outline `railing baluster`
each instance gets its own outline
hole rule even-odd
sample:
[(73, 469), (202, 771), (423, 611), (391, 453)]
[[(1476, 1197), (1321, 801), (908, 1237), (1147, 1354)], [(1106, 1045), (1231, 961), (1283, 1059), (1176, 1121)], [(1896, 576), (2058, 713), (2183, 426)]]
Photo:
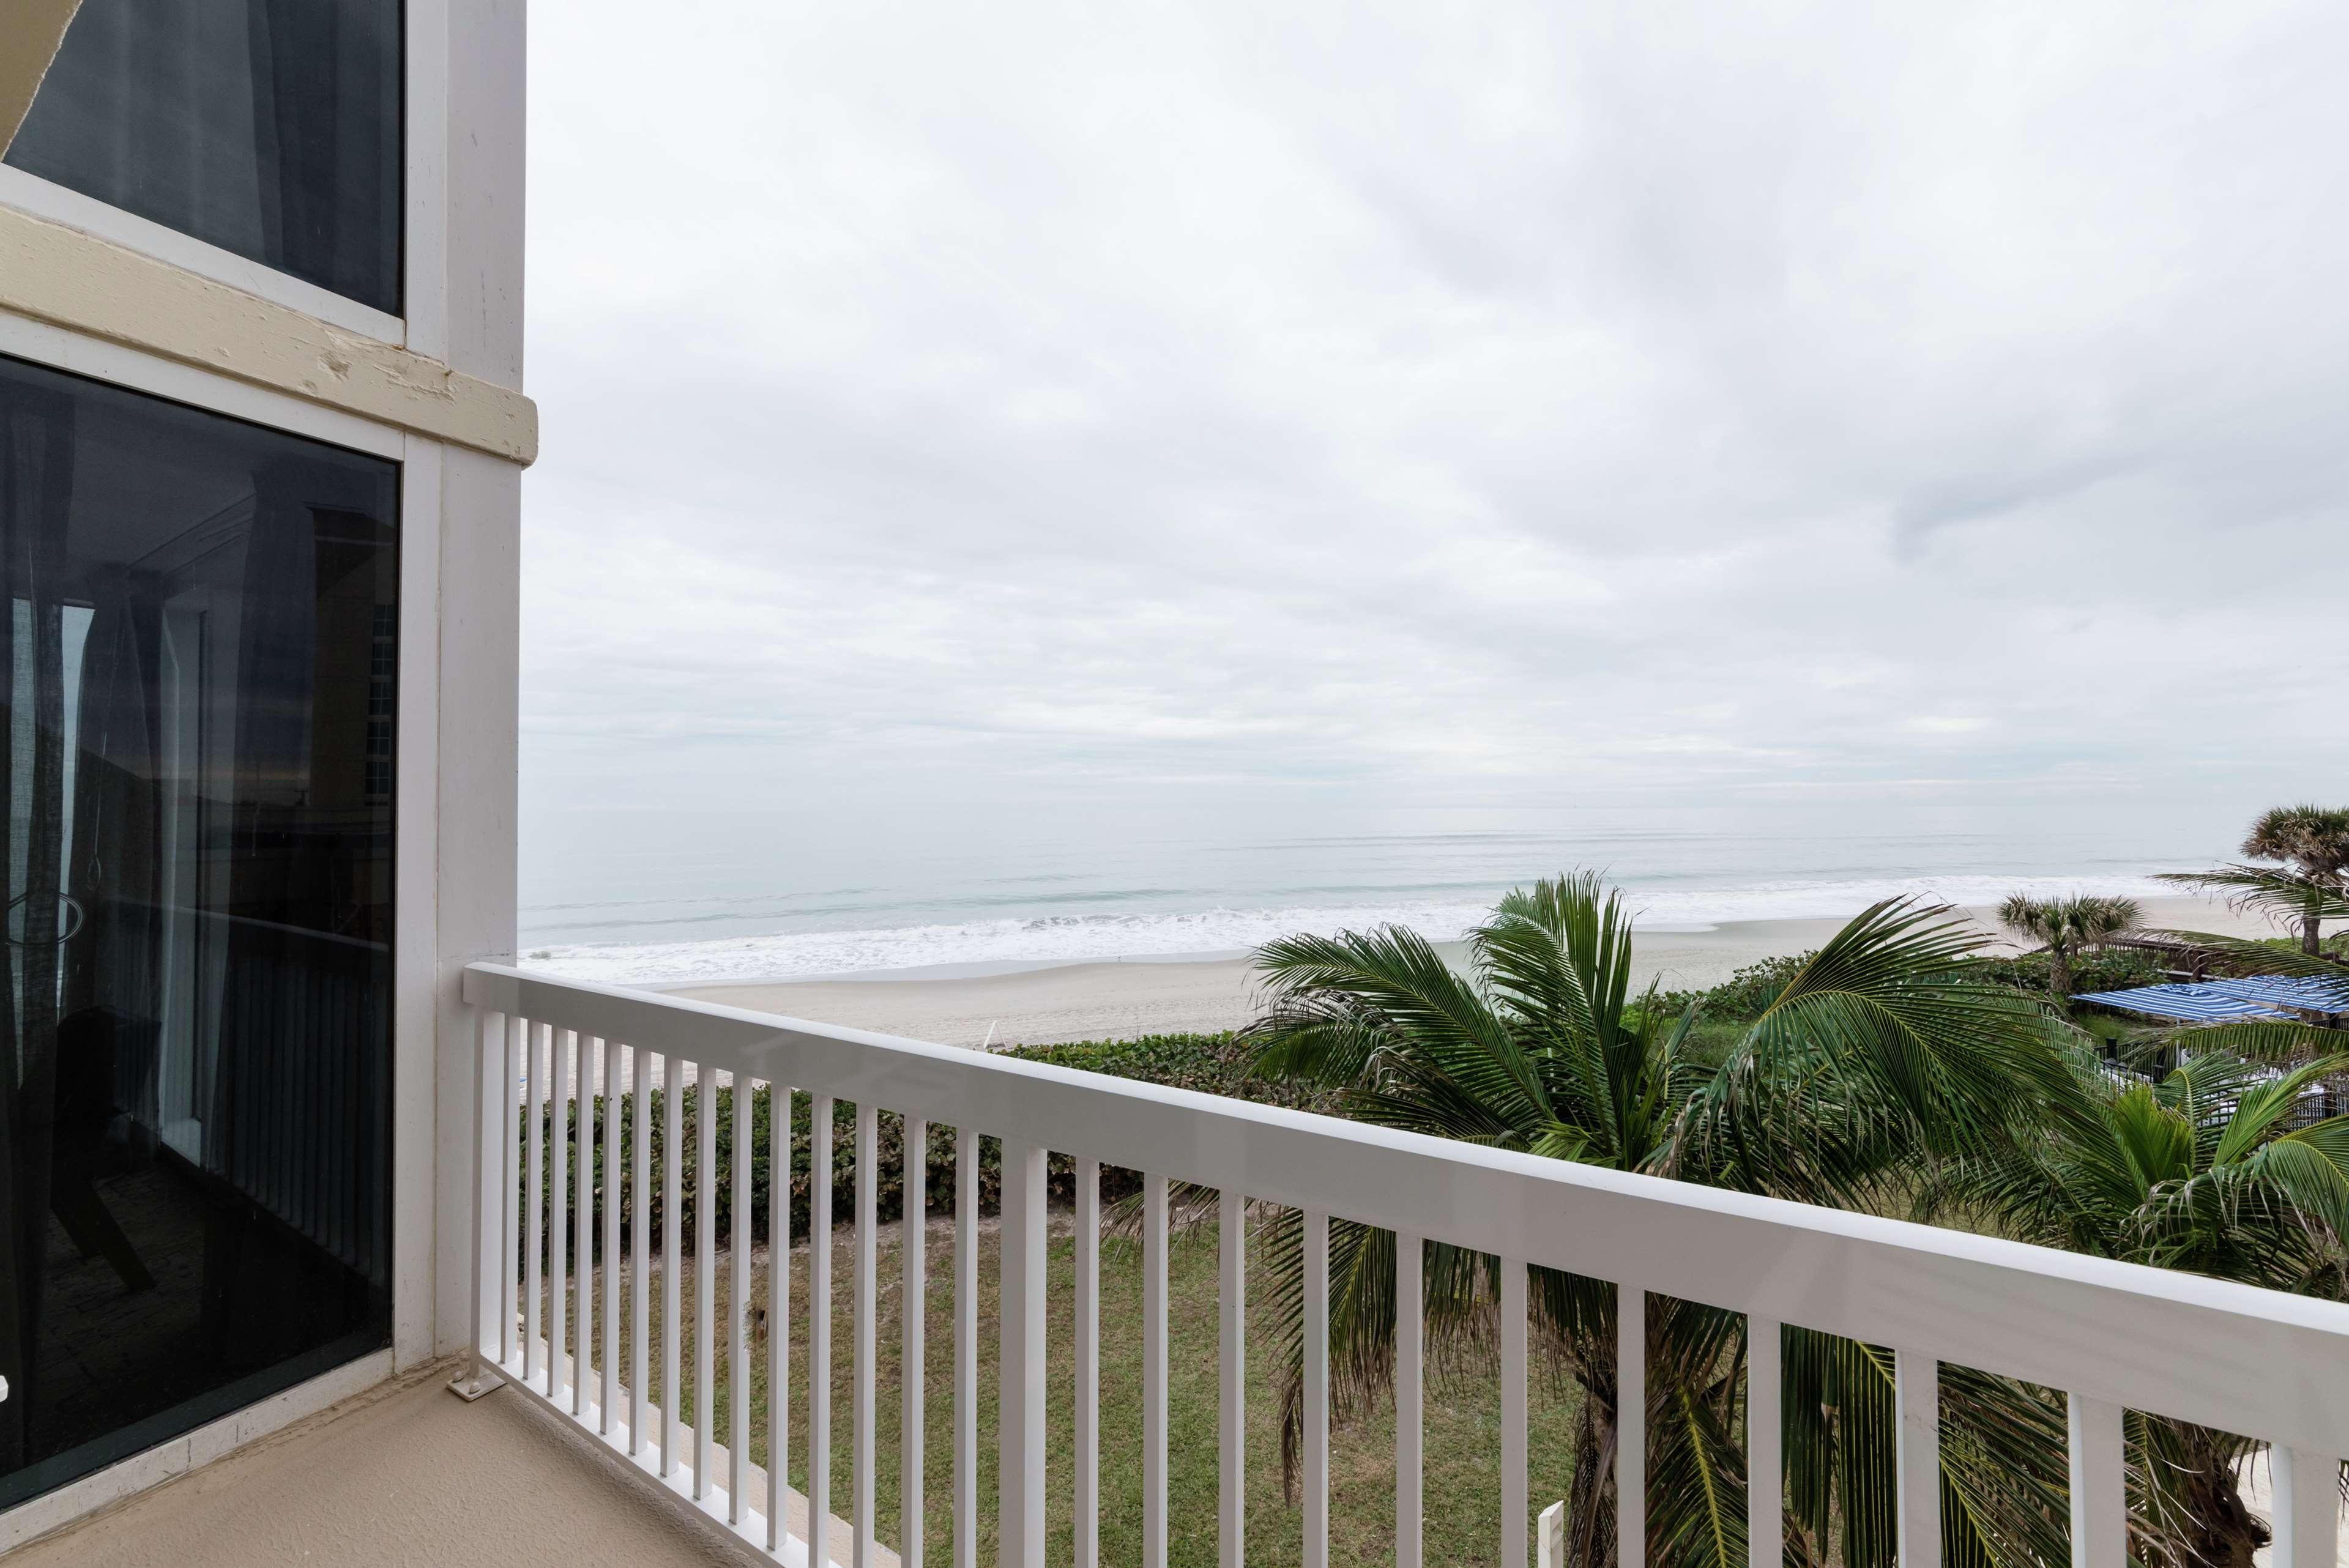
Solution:
[(2070, 1522), (2073, 1568), (2097, 1568), (2127, 1561), (2127, 1506), (2122, 1411), (2118, 1406), (2074, 1395), (2068, 1397)]
[(1781, 1568), (1784, 1560), (1785, 1494), (1783, 1462), (1782, 1327), (1776, 1320), (1753, 1315), (1748, 1322), (1747, 1377), (1748, 1557), (1751, 1568)]
[(1619, 1284), (1618, 1327), (1617, 1511), (1619, 1568), (1638, 1568), (1646, 1562), (1646, 1295), (1643, 1287), (1629, 1283)]
[(2334, 1568), (2337, 1554), (2340, 1460), (2278, 1445), (2271, 1449), (2274, 1536), (2270, 1559), (2274, 1568)]
[(481, 1008), (478, 1017), (474, 1104), (471, 1247), (474, 1274), (471, 1301), (471, 1398), (490, 1388), (490, 1326), (502, 1295), (498, 1279), (509, 1270), (494, 1263), (499, 1226), (484, 1211), (493, 1200), (498, 1203), (498, 1219), (502, 1220), (503, 1205), (493, 1172), (503, 1171), (504, 1135), (491, 1142), (494, 1118), (506, 1098), (496, 1083), (504, 1065), (504, 1015)]
[(1074, 1399), (1073, 1568), (1099, 1568), (1100, 1329), (1100, 1167), (1097, 1160), (1081, 1159), (1075, 1162)]
[(603, 1321), (600, 1432), (611, 1434), (618, 1401), (620, 1233), (619, 1222), (623, 1171), (618, 1066), (624, 1048), (607, 1040), (603, 1043), (601, 1071), (603, 1084), (602, 1147), (602, 1305)]
[(978, 1134), (968, 1126), (957, 1129), (955, 1291), (955, 1352), (953, 1568), (978, 1568), (977, 1545), (978, 1491), (976, 1345), (977, 1339)]
[(1396, 1568), (1422, 1568), (1423, 1319), (1423, 1240), (1414, 1233), (1397, 1233), (1396, 1294), (1398, 1305), (1395, 1383), (1396, 1518)]
[(715, 1134), (718, 1119), (712, 1071), (707, 1062), (693, 1063), (693, 1101), (696, 1158), (694, 1417), (693, 1497), (698, 1501), (706, 1499), (714, 1461), (713, 1363), (714, 1314), (717, 1284), (715, 1264)]
[(785, 1541), (790, 1437), (790, 1286), (792, 1240), (791, 1189), (793, 1089), (780, 1082), (771, 1085), (769, 1128), (771, 1171), (769, 1195), (770, 1264), (768, 1311), (768, 1549), (780, 1555)]
[(1303, 1510), (1303, 1568), (1329, 1568), (1329, 1459), (1330, 1455), (1329, 1319), (1330, 1218), (1326, 1212), (1307, 1210), (1302, 1216), (1304, 1281), (1304, 1398), (1302, 1444)]
[(1041, 1564), (1046, 1524), (1044, 1508), (1046, 1246), (1046, 1152), (1040, 1146), (1006, 1140), (1001, 1146), (1002, 1175), (999, 1284), (1000, 1321), (999, 1355), (999, 1562), (1007, 1564)]
[(555, 1039), (550, 1073), (549, 1156), (548, 1177), (550, 1198), (549, 1241), (550, 1258), (548, 1394), (559, 1402), (566, 1386), (570, 1317), (568, 1305), (567, 1261), (568, 1233), (567, 1212), (569, 1141), (569, 1059), (575, 1046), (575, 1031), (563, 1030)]
[(1165, 1568), (1167, 1545), (1167, 1511), (1168, 1359), (1167, 1349), (1168, 1238), (1167, 1182), (1164, 1175), (1149, 1174), (1144, 1177), (1143, 1377), (1143, 1568)]
[(1939, 1364), (1935, 1358), (1906, 1350), (1896, 1350), (1895, 1366), (1898, 1555), (1900, 1568), (1941, 1568), (1940, 1506)]
[(877, 1108), (862, 1098), (857, 1104), (854, 1127), (854, 1192), (853, 1309), (852, 1516), (852, 1568), (873, 1568), (875, 1533), (875, 1439), (877, 1374), (876, 1289), (877, 1170)]
[(1218, 1425), (1218, 1568), (1243, 1568), (1245, 1553), (1246, 1494), (1246, 1269), (1247, 1236), (1246, 1197), (1237, 1188), (1224, 1188), (1218, 1198), (1219, 1391)]
[(1522, 1261), (1503, 1255), (1499, 1260), (1501, 1453), (1501, 1568), (1526, 1568), (1528, 1520), (1527, 1311), (1526, 1266)]
[(522, 1255), (523, 1313), (528, 1320), (522, 1329), (522, 1381), (533, 1384), (538, 1378), (538, 1333), (543, 1306), (537, 1295), (545, 1272), (545, 1223), (539, 1220), (547, 1198), (547, 1169), (544, 1142), (540, 1135), (538, 1097), (548, 1080), (538, 1047), (538, 1026), (524, 1017), (522, 1023), (522, 1070), (528, 1074), (531, 1114), (523, 1136), (529, 1168), (529, 1213), (523, 1217), (526, 1240)]
[(530, 1026), (527, 1020), (509, 1016), (504, 1035), (502, 1065), (504, 1085), (500, 1101), (502, 1107), (501, 1208), (502, 1229), (500, 1271), (501, 1287), (501, 1360), (511, 1361), (516, 1348), (518, 1272), (522, 1267), (520, 1212), (523, 1129), (521, 1082), (526, 1069)]
[(924, 1487), (925, 1319), (926, 1302), (926, 1122), (911, 1115), (905, 1117), (902, 1130), (901, 1346), (900, 1568), (923, 1568)]
[(810, 1244), (809, 1313), (808, 1563), (814, 1568), (829, 1568), (831, 1421), (832, 1253), (833, 1199), (833, 1098), (820, 1094), (812, 1097), (811, 1145), (812, 1197), (809, 1238)]
[(728, 1330), (730, 1385), (730, 1455), (729, 1520), (736, 1526), (743, 1522), (749, 1511), (750, 1463), (750, 1275), (754, 1084), (738, 1072), (734, 1078), (731, 1098), (731, 1226), (730, 1241), (731, 1281)]
[(629, 1133), (632, 1144), (630, 1274), (632, 1318), (630, 1338), (630, 1455), (642, 1455), (647, 1398), (650, 1241), (649, 1236), (649, 1149), (651, 1142), (649, 1078), (650, 1056), (639, 1047), (628, 1050), (630, 1074)]
[(662, 1191), (662, 1349), (660, 1474), (664, 1478), (673, 1477), (678, 1456), (681, 1389), (681, 1279), (685, 1237), (681, 1218), (681, 1172), (682, 1063), (672, 1052), (662, 1058), (662, 1144), (660, 1155)]
[[(451, 1385), (470, 1397), (492, 1368), (647, 1464), (657, 1405), (662, 1474), (681, 1493), (686, 1462), (704, 1513), (753, 1540), (750, 1428), (759, 1315), (751, 1259), (758, 1085), (741, 1077), (724, 1126), (716, 1081), (772, 1058), (774, 1025), (719, 1009), (679, 1010), (679, 1032), (737, 1067), (659, 1057), (594, 1031), (652, 1017), (638, 998), (598, 1012), (595, 993), (482, 965), (465, 977), (477, 1035), (471, 1130), (473, 1376)], [(950, 1086), (1029, 1136), (1004, 1148), (999, 1466), (1002, 1563), (1037, 1562), (1047, 1529), (1048, 1153), (1040, 1141), (1092, 1108), (1132, 1136), (1125, 1159), (1184, 1166), (1183, 1148), (1268, 1151), (1262, 1168), (1293, 1174), (1287, 1198), (1366, 1217), (1434, 1213), (1411, 1188), (1443, 1150), (1353, 1137), (1342, 1123), (1288, 1125), (1181, 1098), (1057, 1077), (994, 1084), (940, 1055), (806, 1027), (782, 1040), (843, 1090), (875, 1099), (854, 1114), (852, 1525), (833, 1522), (829, 1471), (837, 1100), (812, 1097), (811, 1254), (807, 1553), (790, 1535), (793, 1093), (769, 1085), (771, 1269), (765, 1299), (769, 1554), (831, 1566), (830, 1534), (853, 1530), (842, 1562), (868, 1568), (887, 1553), (879, 1516), (878, 1102), (896, 1093), (942, 1105)], [(1955, 1290), (1938, 1346), (1956, 1359), (2035, 1383), (2077, 1381), (2112, 1398), (2069, 1395), (2071, 1563), (2105, 1568), (2128, 1551), (2126, 1410), (2162, 1397), (2142, 1366), (2067, 1337), (2080, 1323), (2120, 1323), (2147, 1343), (2175, 1345), (2230, 1316), (2284, 1350), (2304, 1383), (2340, 1361), (2341, 1326), (2315, 1317), (2289, 1321), (2221, 1281), (2189, 1303), (2093, 1270), (2060, 1271), (2058, 1290), (2008, 1292), (1995, 1319), (1968, 1313), (1970, 1270), (2031, 1274), (2031, 1254), (1995, 1242), (1951, 1251), (1922, 1233), (1819, 1227), (1763, 1202), (1692, 1224), (1684, 1195), (1462, 1160), (1447, 1177), (1440, 1206), (1485, 1200), (1473, 1244), (1551, 1255), (1557, 1219), (1523, 1200), (1552, 1189), (1609, 1221), (1587, 1232), (1597, 1270), (1638, 1271), (1636, 1221), (1679, 1243), (1722, 1238), (1722, 1221), (1753, 1227), (1745, 1240), (1795, 1237), (1838, 1287), (1812, 1302), (1827, 1330), (1880, 1343), (1902, 1338), (1901, 1293), (1930, 1284)], [(1143, 1179), (1142, 1568), (1164, 1568), (1172, 1553), (1171, 1184), (1154, 1171)], [(1237, 1185), (1218, 1191), (1216, 1563), (1245, 1561), (1247, 1496), (1247, 1195)], [(901, 1232), (900, 1555), (913, 1568), (926, 1559), (926, 1122), (905, 1116)], [(955, 1129), (953, 1568), (977, 1568), (980, 1134)], [(1331, 1212), (1298, 1210), (1302, 1294), (1302, 1565), (1329, 1568), (1331, 1522)], [(1101, 1568), (1101, 1166), (1076, 1160), (1074, 1568)], [(1528, 1560), (1533, 1315), (1547, 1276), (1506, 1251), (1498, 1257), (1501, 1568)], [(1395, 1234), (1395, 1554), (1398, 1568), (1423, 1564), (1426, 1237)], [(1775, 1568), (1786, 1547), (1785, 1324), (1756, 1314), (1747, 1320), (1744, 1429), (1750, 1568)], [(1903, 1349), (1893, 1360), (1899, 1568), (1940, 1568), (1940, 1361)], [(2341, 1448), (2313, 1405), (2272, 1453), (2276, 1568), (2334, 1563)], [(1639, 1283), (1619, 1286), (1615, 1501), (1620, 1568), (1648, 1560), (1649, 1300)], [(2288, 1376), (2265, 1367), (2194, 1387), (2202, 1418), (2253, 1431), (2292, 1399)], [(1351, 1146), (1365, 1175), (1319, 1176), (1309, 1154)], [(717, 1398), (729, 1399), (730, 1475), (719, 1472)], [(1564, 1546), (1557, 1509), (1540, 1529), (1544, 1568)], [(716, 1270), (719, 1199), (730, 1201), (726, 1277)], [(1703, 1279), (1683, 1271), (1646, 1283), (1702, 1297)], [(532, 1020), (521, 1011), (543, 1002), (581, 1027)], [(687, 1334), (697, 1336), (690, 1382), (678, 1376)], [(688, 1414), (699, 1451), (680, 1460)], [(721, 1293), (730, 1300), (721, 1341), (714, 1319)]]
[(572, 1413), (582, 1418), (587, 1409), (587, 1391), (593, 1379), (594, 1332), (594, 1214), (592, 1176), (594, 1162), (594, 1105), (592, 1076), (595, 1049), (589, 1036), (578, 1035), (574, 1041), (574, 1116), (575, 1127), (573, 1160), (575, 1191), (574, 1290), (576, 1303), (574, 1317)]

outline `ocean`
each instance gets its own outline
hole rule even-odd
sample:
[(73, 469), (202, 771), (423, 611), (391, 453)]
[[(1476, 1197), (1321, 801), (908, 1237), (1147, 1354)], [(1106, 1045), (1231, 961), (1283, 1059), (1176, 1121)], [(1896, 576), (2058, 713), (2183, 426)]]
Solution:
[(1280, 934), (1402, 923), (1438, 939), (1457, 938), (1509, 887), (1579, 867), (1603, 871), (1620, 887), (1645, 928), (1691, 930), (1732, 921), (1849, 915), (1878, 898), (1909, 894), (1957, 905), (1987, 903), (2013, 892), (2175, 894), (2153, 875), (2227, 858), (2249, 810), (2187, 810), (2079, 796), (1921, 801), (1859, 797), (1713, 807), (1253, 810), (1247, 813), (881, 813), (874, 816), (645, 811), (524, 823), (521, 936), (526, 963), (578, 978), (612, 982), (706, 982), (957, 972), (1048, 962), (1237, 954)]

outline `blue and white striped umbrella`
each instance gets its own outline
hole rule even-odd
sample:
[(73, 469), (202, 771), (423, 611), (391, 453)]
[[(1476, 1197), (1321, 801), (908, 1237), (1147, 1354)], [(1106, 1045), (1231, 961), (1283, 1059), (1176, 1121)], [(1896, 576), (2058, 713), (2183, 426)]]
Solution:
[(2349, 978), (2336, 980), (2320, 977), (2299, 977), (2272, 975), (2208, 982), (2209, 987), (2251, 1003), (2267, 1006), (2327, 1014), (2349, 1014)]
[(2107, 992), (2075, 994), (2073, 999), (2155, 1017), (2178, 1021), (2206, 1022), (2237, 1018), (2282, 1018), (2287, 1016), (2258, 1003), (2229, 993), (2214, 983), (2178, 983)]

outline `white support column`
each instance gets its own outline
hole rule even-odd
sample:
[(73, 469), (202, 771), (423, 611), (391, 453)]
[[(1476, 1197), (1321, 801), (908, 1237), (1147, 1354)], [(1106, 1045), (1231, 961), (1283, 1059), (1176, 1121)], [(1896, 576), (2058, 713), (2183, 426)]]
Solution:
[(999, 1442), (999, 1562), (1007, 1564), (1040, 1565), (1044, 1562), (1046, 1373), (1046, 1151), (1039, 1146), (1006, 1141), (1002, 1145)]
[(511, 1337), (511, 1328), (499, 1329), (497, 1319), (503, 1298), (502, 1276), (512, 1273), (511, 1256), (500, 1257), (505, 1205), (502, 1180), (509, 1130), (500, 1126), (505, 1105), (504, 1076), (506, 1016), (485, 1009), (481, 1012), (474, 1073), (476, 1095), (473, 1131), (472, 1272), (472, 1357), (449, 1386), (464, 1399), (477, 1399), (503, 1382), (490, 1367), (499, 1343)]
[(900, 1568), (923, 1568), (923, 1524), (925, 1514), (926, 1313), (927, 1299), (926, 1253), (927, 1212), (926, 1179), (927, 1125), (922, 1118), (907, 1115), (902, 1126), (900, 1457)]
[(693, 1392), (695, 1436), (692, 1495), (698, 1501), (707, 1499), (711, 1486), (718, 1434), (713, 1398), (715, 1308), (718, 1284), (715, 1263), (717, 1093), (714, 1071), (706, 1061), (693, 1064), (693, 1112), (696, 1155), (695, 1279)]
[[(419, 527), (404, 536), (398, 820), (398, 947), (420, 961), (396, 960), (393, 1160), (396, 1341), (402, 1367), (460, 1349), (470, 1328), (470, 1134), (475, 1025), (460, 996), (462, 965), (479, 958), (510, 959), (514, 949), (520, 470), (485, 456), (411, 438), (403, 480), (403, 515)], [(439, 581), (419, 582), (436, 562)]]
[(978, 1509), (977, 1364), (978, 1267), (977, 1235), (980, 1134), (966, 1125), (957, 1129), (956, 1237), (954, 1274), (953, 1563), (956, 1568), (976, 1568)]
[[(480, 958), (511, 959), (516, 946), (521, 469), (481, 453), (411, 437), (402, 482), (402, 600), (398, 753), (398, 896), (393, 1246), (396, 1357), (403, 1367), (460, 1348), (470, 1322), (462, 1137), (470, 1026), (460, 995), (462, 965)], [(523, 387), (524, 174), (527, 113), (525, 5), (408, 0), (404, 304), (409, 349), (509, 388)]]
[(852, 1568), (874, 1568), (876, 1540), (875, 1473), (877, 1419), (877, 1109), (869, 1099), (859, 1099), (854, 1126), (854, 1189), (852, 1391)]
[(1902, 1349), (1896, 1352), (1898, 1560), (1900, 1568), (1940, 1568), (1939, 1389), (1939, 1364), (1935, 1358)]
[(1413, 1233), (1398, 1233), (1396, 1281), (1397, 1312), (1395, 1442), (1396, 1459), (1396, 1568), (1422, 1568), (1423, 1331), (1423, 1239)]
[(683, 1070), (680, 1059), (673, 1053), (663, 1055), (660, 1156), (662, 1195), (662, 1277), (659, 1475), (665, 1480), (672, 1476), (680, 1456), (682, 1309), (681, 1287), (687, 1236), (681, 1221), (683, 1150), (681, 1130)]
[(1329, 1329), (1330, 1215), (1309, 1210), (1302, 1215), (1304, 1280), (1304, 1400), (1302, 1442), (1303, 1568), (1330, 1568), (1330, 1526), (1329, 1505), (1330, 1454)]
[(1075, 1161), (1075, 1298), (1073, 1303), (1074, 1356), (1074, 1467), (1072, 1507), (1073, 1568), (1099, 1568), (1100, 1341), (1100, 1168), (1097, 1161), (1081, 1158)]
[(2070, 1519), (2072, 1568), (2101, 1568), (2127, 1562), (2127, 1509), (2123, 1413), (2119, 1407), (2075, 1395), (2068, 1398)]
[[(729, 1522), (740, 1527), (750, 1516), (750, 1366), (754, 1343), (751, 1264), (754, 1085), (738, 1073), (731, 1085), (730, 1183), (730, 1281), (726, 1343), (729, 1355)], [(775, 1261), (771, 1248), (771, 1269)]]
[(1526, 1568), (1528, 1511), (1527, 1297), (1526, 1266), (1522, 1261), (1504, 1256), (1499, 1260), (1500, 1276), (1499, 1295), (1501, 1365), (1501, 1533), (1499, 1557), (1500, 1568)]
[(1638, 1568), (1646, 1562), (1645, 1460), (1646, 1456), (1646, 1293), (1636, 1284), (1619, 1284), (1618, 1324), (1619, 1379), (1616, 1462), (1618, 1495), (1618, 1557), (1619, 1568)]
[(1168, 1188), (1164, 1175), (1149, 1174), (1144, 1176), (1143, 1429), (1143, 1568), (1166, 1568), (1168, 1511)]
[(1784, 1560), (1785, 1494), (1782, 1446), (1783, 1437), (1782, 1326), (1776, 1320), (1756, 1315), (1749, 1318), (1747, 1375), (1748, 1558), (1752, 1568), (1781, 1568)]
[(1237, 1189), (1225, 1188), (1219, 1195), (1218, 1224), (1219, 1243), (1218, 1568), (1244, 1568), (1246, 1511), (1246, 1345), (1247, 1199)]
[(832, 1335), (833, 1306), (832, 1266), (835, 1231), (833, 1221), (835, 1101), (832, 1095), (811, 1096), (811, 1201), (808, 1302), (809, 1327), (807, 1467), (809, 1508), (808, 1563), (814, 1568), (828, 1568), (832, 1562), (830, 1527), (832, 1519), (831, 1445)]
[(780, 1555), (785, 1541), (790, 1446), (792, 1202), (789, 1179), (794, 1135), (793, 1089), (781, 1081), (771, 1083), (769, 1110), (769, 1138), (772, 1172), (769, 1191), (770, 1270), (768, 1298), (768, 1449), (767, 1549)]
[(2340, 1460), (2333, 1457), (2278, 1446), (2269, 1451), (2272, 1469), (2274, 1538), (2270, 1556), (2274, 1568), (2335, 1568), (2338, 1544)]

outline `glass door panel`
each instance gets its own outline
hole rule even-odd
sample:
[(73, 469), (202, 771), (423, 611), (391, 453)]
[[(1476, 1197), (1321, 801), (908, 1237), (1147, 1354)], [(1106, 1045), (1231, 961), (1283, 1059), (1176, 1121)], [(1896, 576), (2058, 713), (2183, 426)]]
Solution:
[(0, 358), (0, 690), (7, 698), (0, 785), (6, 806), (6, 923), (0, 942), (0, 1508), (48, 1489), (384, 1344), (388, 1336), (392, 802), (388, 640), (397, 634), (396, 469), (388, 463)]

